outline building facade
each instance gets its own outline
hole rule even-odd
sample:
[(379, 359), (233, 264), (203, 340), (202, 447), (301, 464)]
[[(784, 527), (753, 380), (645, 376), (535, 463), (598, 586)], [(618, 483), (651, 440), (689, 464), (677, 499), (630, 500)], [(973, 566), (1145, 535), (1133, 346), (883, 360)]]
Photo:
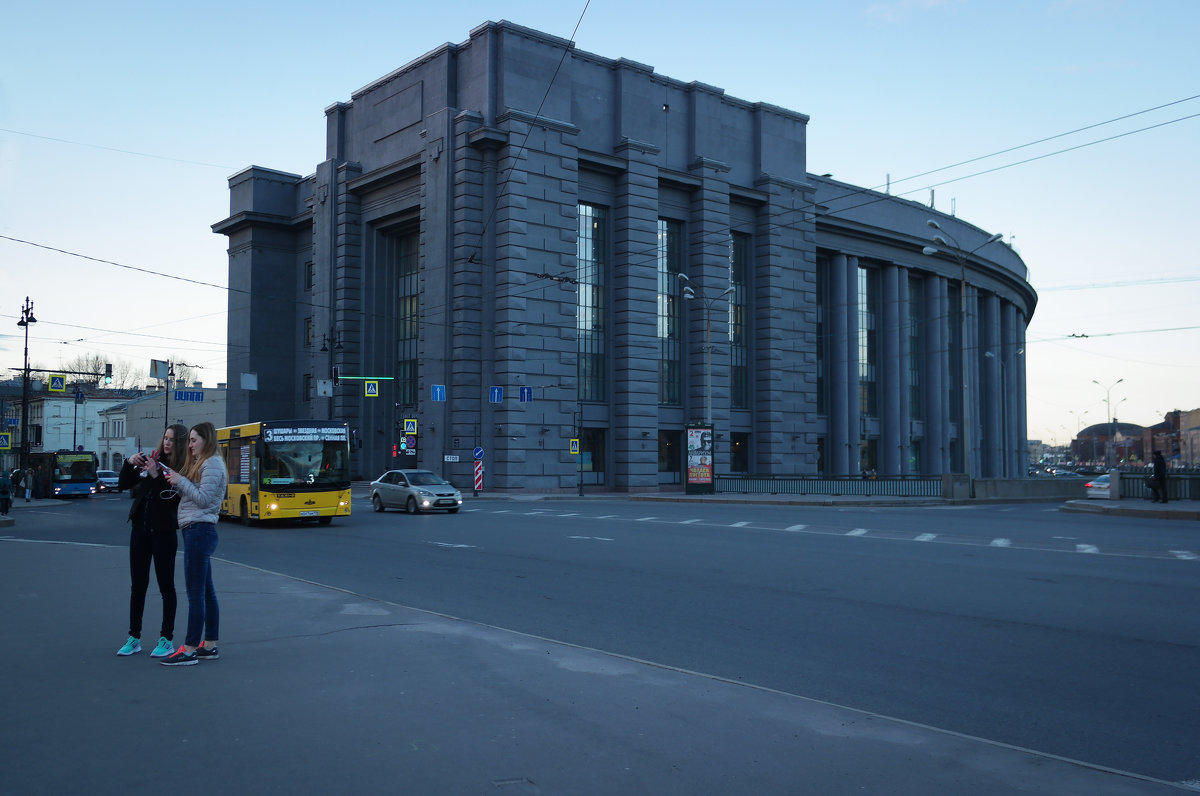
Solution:
[(682, 480), (686, 426), (712, 421), (717, 471), (760, 475), (969, 472), (981, 478), (1025, 473), (1024, 334), (1037, 300), (1019, 256), (983, 230), (909, 201), (806, 173), (806, 115), (730, 97), (717, 87), (663, 77), (644, 64), (583, 53), (564, 40), (504, 22), (481, 25), (461, 45), (446, 44), (326, 109), (326, 157), (308, 177), (252, 166), (230, 178), (230, 216), (213, 227), (229, 238), (229, 383), (227, 423), (294, 418), (346, 419), (354, 432), (355, 476), (372, 477), (391, 467), (422, 466), (468, 485), (482, 462), (484, 489), (568, 490), (585, 483), (623, 492), (670, 488)]

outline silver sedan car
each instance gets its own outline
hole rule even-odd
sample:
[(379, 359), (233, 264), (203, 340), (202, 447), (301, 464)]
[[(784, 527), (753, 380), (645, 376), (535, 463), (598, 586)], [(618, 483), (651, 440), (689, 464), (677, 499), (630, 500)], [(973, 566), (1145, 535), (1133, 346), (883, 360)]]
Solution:
[(462, 493), (451, 484), (433, 472), (426, 470), (391, 470), (382, 475), (370, 484), (371, 501), (375, 511), (382, 512), (389, 508), (402, 508), (410, 514), (416, 514), (428, 510), (445, 510), (451, 513), (457, 513), (462, 503)]

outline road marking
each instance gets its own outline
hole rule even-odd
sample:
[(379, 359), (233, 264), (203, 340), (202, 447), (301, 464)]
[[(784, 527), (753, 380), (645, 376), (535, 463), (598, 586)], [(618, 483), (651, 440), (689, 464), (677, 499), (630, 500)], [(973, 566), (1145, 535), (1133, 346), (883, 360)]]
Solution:
[(1093, 545), (1083, 544), (1076, 544), (1076, 551), (1082, 553), (1089, 553), (1094, 554), (1099, 553), (1099, 548)]
[(643, 522), (655, 521), (658, 518), (652, 516), (639, 518), (634, 521)]
[(611, 538), (602, 537), (582, 536), (569, 536), (568, 539), (587, 540), (591, 540), (606, 541), (610, 542), (615, 540)]
[(732, 524), (731, 527), (744, 527), (750, 524), (749, 522), (744, 521), (742, 522), (737, 522)]
[(1200, 559), (1200, 555), (1184, 550), (1170, 550), (1169, 552), (1176, 557), (1183, 560), (1195, 560)]
[(445, 548), (464, 549), (477, 547), (474, 545), (449, 543), (445, 542), (435, 542), (426, 539), (424, 543)]
[(938, 534), (924, 533), (915, 537), (915, 541), (922, 542), (929, 542), (935, 540)]
[(562, 514), (556, 515), (560, 518), (575, 516), (578, 516), (578, 513), (564, 513), (566, 514)]
[(863, 536), (868, 533), (868, 529), (860, 528), (849, 531), (846, 535), (853, 536)]
[(701, 522), (701, 520), (699, 519), (691, 519), (687, 520), (681, 521), (681, 524), (693, 524)]
[(1001, 547), (1011, 547), (1011, 540), (1006, 538), (997, 538), (991, 541), (990, 546)]
[(615, 518), (619, 515), (602, 515), (598, 517), (596, 518), (598, 519), (606, 519)]
[(798, 525), (793, 525), (786, 528), (784, 530), (789, 532), (793, 532), (805, 530), (808, 526), (804, 524), (796, 524)]

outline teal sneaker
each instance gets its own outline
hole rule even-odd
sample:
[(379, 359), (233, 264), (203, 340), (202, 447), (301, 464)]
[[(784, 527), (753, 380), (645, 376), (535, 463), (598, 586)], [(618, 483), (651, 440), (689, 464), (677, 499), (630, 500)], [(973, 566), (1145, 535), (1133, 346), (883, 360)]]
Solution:
[(122, 647), (118, 650), (117, 655), (120, 656), (129, 656), (141, 652), (142, 648), (140, 643), (140, 639), (130, 636)]
[(171, 655), (175, 649), (172, 642), (164, 637), (159, 638), (157, 645), (150, 655), (154, 658), (162, 658)]

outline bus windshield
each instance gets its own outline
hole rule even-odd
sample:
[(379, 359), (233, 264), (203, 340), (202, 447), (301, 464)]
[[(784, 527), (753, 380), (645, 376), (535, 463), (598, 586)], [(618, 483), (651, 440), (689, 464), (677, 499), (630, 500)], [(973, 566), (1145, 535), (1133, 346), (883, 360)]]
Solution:
[(300, 441), (278, 441), (264, 443), (262, 447), (260, 477), (261, 485), (267, 489), (283, 487), (290, 491), (303, 491), (307, 486), (315, 489), (344, 488), (349, 486), (350, 480), (346, 441), (318, 440)]
[(55, 458), (55, 470), (53, 476), (53, 481), (61, 483), (71, 482), (82, 483), (93, 483), (97, 480), (95, 458), (94, 454), (88, 453), (58, 454)]

